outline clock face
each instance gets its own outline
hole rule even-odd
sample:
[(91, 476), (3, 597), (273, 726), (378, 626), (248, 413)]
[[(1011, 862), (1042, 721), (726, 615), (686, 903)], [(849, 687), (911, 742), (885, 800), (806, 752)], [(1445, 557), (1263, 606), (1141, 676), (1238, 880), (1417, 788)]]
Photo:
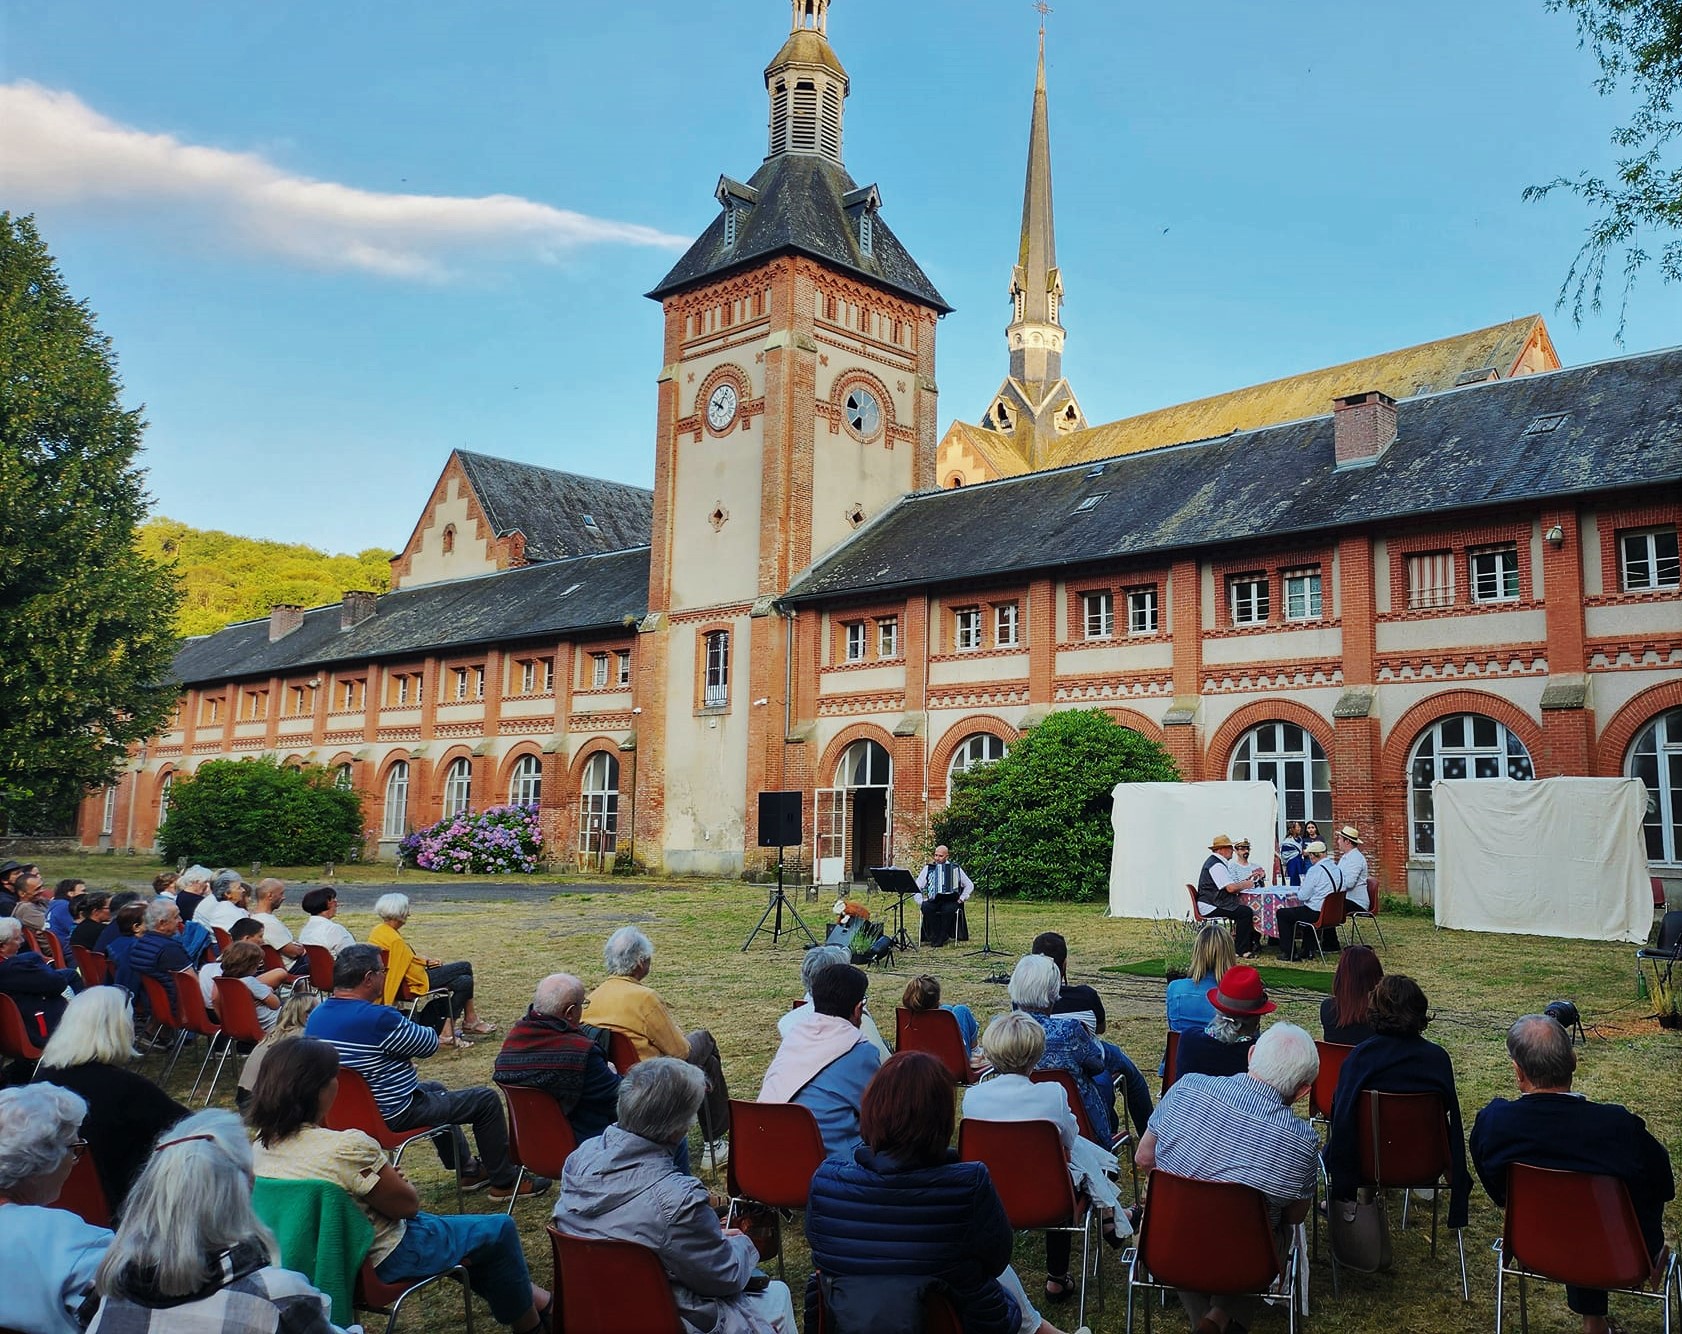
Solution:
[(721, 431), (730, 425), (736, 415), (738, 404), (738, 395), (735, 386), (728, 382), (722, 382), (714, 389), (707, 403), (706, 413), (708, 424), (715, 430)]

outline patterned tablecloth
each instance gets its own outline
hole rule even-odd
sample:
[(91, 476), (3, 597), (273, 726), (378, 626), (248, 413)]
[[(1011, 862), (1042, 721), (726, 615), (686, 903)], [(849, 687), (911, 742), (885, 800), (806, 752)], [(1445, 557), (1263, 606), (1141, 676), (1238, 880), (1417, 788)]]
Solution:
[(1278, 935), (1276, 922), (1278, 910), (1283, 907), (1295, 906), (1299, 901), (1297, 890), (1290, 886), (1271, 886), (1251, 892), (1239, 893), (1240, 900), (1255, 912), (1257, 930), (1264, 939), (1275, 939)]

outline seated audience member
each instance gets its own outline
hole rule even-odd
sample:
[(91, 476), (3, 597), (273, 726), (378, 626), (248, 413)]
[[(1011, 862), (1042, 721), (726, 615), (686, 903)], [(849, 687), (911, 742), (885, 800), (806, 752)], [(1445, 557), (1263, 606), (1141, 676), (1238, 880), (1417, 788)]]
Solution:
[(151, 882), (153, 891), (155, 897), (176, 898), (176, 885), (179, 878), (179, 873), (175, 871), (164, 871), (155, 876)]
[(1350, 1046), (1357, 1045), (1371, 1037), (1374, 1031), (1368, 1018), (1372, 990), (1384, 976), (1382, 963), (1372, 947), (1357, 945), (1342, 951), (1334, 977), (1332, 994), (1321, 1001), (1320, 1014), (1325, 1041)]
[(945, 1283), (967, 1334), (1058, 1334), (1038, 1315), (1010, 1264), (1014, 1234), (984, 1163), (959, 1161), (950, 1146), (955, 1122), (952, 1080), (944, 1065), (925, 1052), (898, 1052), (880, 1070), (867, 1089), (861, 1110), (862, 1145), (850, 1160), (830, 1158), (813, 1175), (805, 1228), (817, 1270), (808, 1283), (807, 1308), (813, 1308), (820, 1283), (833, 1334), (867, 1334), (879, 1328), (920, 1328), (906, 1319), (933, 1283)]
[[(230, 944), (221, 959), (220, 978), (240, 980), (253, 997), (258, 1021), (265, 1033), (272, 1028), (281, 1006), (281, 1000), (273, 985), (266, 981), (263, 966), (265, 961), (261, 946), (253, 938)], [(212, 993), (217, 990), (212, 981)]]
[(324, 886), (305, 891), (300, 904), (308, 917), (297, 937), (301, 946), (318, 945), (326, 947), (335, 958), (341, 949), (355, 943), (352, 934), (335, 920), (338, 908), (336, 891), (332, 887)]
[(198, 909), (211, 900), (211, 886), (213, 874), (208, 868), (195, 863), (182, 871), (175, 879), (173, 887), (173, 896), (181, 910), (183, 919), (189, 921), (194, 920)]
[(18, 901), (18, 896), (15, 890), (15, 882), (26, 865), (14, 859), (9, 859), (0, 865), (0, 916), (10, 916)]
[(236, 1091), (236, 1104), (241, 1114), (245, 1114), (262, 1065), (275, 1046), (287, 1038), (304, 1035), (309, 1016), (322, 1000), (318, 992), (300, 989), (292, 994), (283, 1004), (272, 1026), (243, 1062)]
[[(218, 956), (201, 964), (197, 969), (201, 992), (207, 1009), (214, 1012), (216, 1005), (215, 979), (222, 975), (223, 960)], [(246, 918), (237, 923), (229, 933), (230, 945), (261, 938), (261, 925), (252, 918)]]
[[(1289, 1229), (1306, 1217), (1317, 1179), (1318, 1137), (1308, 1123), (1294, 1114), (1293, 1105), (1306, 1094), (1319, 1069), (1318, 1053), (1310, 1034), (1293, 1024), (1274, 1024), (1248, 1051), (1248, 1071), (1229, 1077), (1182, 1075), (1163, 1096), (1135, 1153), (1135, 1166), (1204, 1181), (1236, 1182), (1259, 1189), (1267, 1198), (1269, 1219), (1275, 1229), (1275, 1243), (1282, 1255), (1290, 1246)], [(1249, 1301), (1218, 1293), (1181, 1290), (1178, 1295), (1197, 1334), (1216, 1334), (1250, 1327)]]
[(235, 923), (249, 916), (250, 888), (237, 872), (223, 869), (217, 873), (211, 883), (211, 897), (199, 905), (194, 919), (206, 928), (229, 931)]
[(384, 995), (386, 1004), (395, 1005), (406, 984), (413, 995), (444, 988), (450, 994), (430, 999), (416, 1014), (416, 1021), (439, 1031), (442, 1044), (464, 1049), (472, 1045), (465, 1035), (494, 1033), (497, 1025), (480, 1020), (475, 1010), (473, 965), (469, 962), (443, 963), (436, 959), (418, 957), (401, 934), (411, 915), (411, 903), (405, 895), (392, 893), (380, 896), (373, 908), (380, 921), (369, 933), (369, 943), (388, 951), (389, 961)]
[(1014, 969), (1009, 984), (1009, 997), (1014, 1007), (1030, 1016), (1046, 1030), (1046, 1049), (1038, 1068), (1066, 1070), (1073, 1077), (1094, 1133), (1101, 1137), (1110, 1134), (1114, 1125), (1113, 1092), (1107, 1081), (1098, 1081), (1106, 1073), (1104, 1055), (1095, 1037), (1080, 1020), (1051, 1013), (1060, 994), (1061, 974), (1054, 960), (1046, 956), (1031, 954), (1020, 959)]
[(135, 992), (142, 993), (141, 977), (150, 976), (159, 979), (173, 1001), (175, 997), (175, 973), (191, 968), (189, 957), (177, 939), (184, 925), (177, 904), (159, 898), (148, 905), (145, 912), (145, 931), (137, 937), (128, 955), (126, 966), (133, 977)]
[[(804, 1002), (801, 1006), (785, 1011), (778, 1019), (779, 1038), (786, 1038), (793, 1027), (814, 1013), (811, 1007), (813, 981), (820, 971), (835, 964), (846, 964), (850, 962), (849, 952), (841, 947), (825, 945), (809, 948), (803, 954), (801, 964), (801, 980)], [(862, 1017), (860, 1030), (885, 1061), (891, 1054), (874, 1019), (867, 1008)]]
[(521, 1334), (541, 1328), (551, 1295), (532, 1284), (514, 1219), (506, 1213), (443, 1216), (422, 1212), (417, 1190), (387, 1159), (378, 1143), (362, 1131), (323, 1128), (337, 1091), (338, 1057), (332, 1045), (309, 1037), (295, 1037), (276, 1046), (266, 1059), (252, 1095), (247, 1119), (257, 1140), (253, 1150), (255, 1175), (270, 1179), (327, 1181), (344, 1189), (371, 1222), (375, 1235), (367, 1258), (381, 1280), (392, 1285), (422, 1279), (459, 1264), (466, 1267), (470, 1287), (488, 1303), (497, 1322)]
[(910, 979), (902, 995), (901, 1004), (907, 1011), (920, 1012), (942, 1009), (954, 1015), (966, 1053), (973, 1052), (979, 1040), (979, 1026), (969, 1006), (960, 1003), (949, 1005), (941, 1003), (942, 990), (940, 980), (926, 973)]
[(701, 1105), (699, 1122), (706, 1148), (716, 1167), (728, 1154), (728, 1092), (716, 1042), (706, 1029), (683, 1034), (658, 994), (644, 983), (651, 971), (654, 949), (646, 934), (629, 925), (614, 932), (604, 947), (604, 964), (608, 977), (589, 995), (582, 1021), (626, 1034), (642, 1061), (661, 1054), (690, 1062), (706, 1076), (706, 1096)]
[[(1102, 1000), (1095, 988), (1084, 984), (1070, 984), (1067, 979), (1067, 942), (1059, 932), (1045, 932), (1036, 937), (1031, 948), (1032, 954), (1048, 956), (1058, 964), (1061, 991), (1051, 1013), (1080, 1019), (1098, 1036), (1106, 1032), (1107, 1020)], [(1136, 1065), (1117, 1044), (1100, 1039), (1099, 1046), (1105, 1058), (1105, 1075), (1110, 1085), (1108, 1100), (1113, 1106), (1115, 1099), (1115, 1086), (1119, 1084), (1135, 1133), (1142, 1133), (1154, 1105), (1148, 1083)]]
[(511, 1025), (494, 1065), (493, 1080), (500, 1085), (539, 1089), (555, 1098), (579, 1142), (597, 1136), (614, 1121), (620, 1076), (611, 1069), (602, 1046), (580, 1027), (586, 992), (580, 980), (563, 972), (545, 977), (537, 986), (528, 1013)]
[(1369, 867), (1361, 847), (1361, 840), (1357, 827), (1345, 824), (1333, 834), (1333, 848), (1336, 855), (1336, 867), (1341, 874), (1349, 910), (1371, 911), (1372, 896)]
[[(1279, 908), (1276, 915), (1280, 957), (1287, 962), (1293, 962), (1307, 954), (1298, 955), (1298, 923), (1312, 926), (1330, 896), (1344, 888), (1343, 876), (1339, 867), (1329, 859), (1326, 844), (1317, 840), (1305, 846), (1304, 851), (1310, 864), (1298, 889), (1299, 906)], [(1335, 952), (1339, 947), (1335, 927), (1328, 926), (1319, 930), (1320, 949), (1324, 952)]]
[[(420, 1081), (412, 1058), (430, 1056), (439, 1049), (438, 1034), (408, 1020), (396, 1008), (380, 1003), (386, 972), (378, 947), (360, 944), (343, 950), (335, 961), (334, 992), (308, 1016), (306, 1034), (333, 1044), (344, 1067), (363, 1076), (388, 1127), (397, 1131), (423, 1125), (471, 1125), (479, 1152), (478, 1161), (469, 1160), (462, 1131), (433, 1139), (443, 1166), (453, 1169), (460, 1160), (463, 1187), (472, 1191), (488, 1185), (490, 1198), (505, 1201), (512, 1197), (518, 1170), (509, 1162), (506, 1122), (501, 1100), (493, 1089), (479, 1086), (451, 1091), (436, 1081)], [(552, 1182), (528, 1173), (520, 1184), (521, 1196), (546, 1193)]]
[(111, 896), (109, 903), (110, 918), (92, 947), (102, 953), (109, 953), (112, 942), (120, 936), (132, 936), (135, 930), (123, 930), (117, 919), (123, 908), (133, 905), (139, 907), (142, 920), (147, 904), (141, 895), (133, 891), (118, 891)]
[(671, 1283), (672, 1294), (686, 1334), (794, 1334), (797, 1329), (788, 1288), (778, 1281), (753, 1294), (746, 1290), (759, 1259), (753, 1240), (735, 1229), (726, 1230), (710, 1204), (707, 1187), (676, 1165), (673, 1158), (706, 1095), (705, 1075), (684, 1060), (658, 1057), (641, 1061), (624, 1074), (618, 1091), (617, 1122), (578, 1148), (567, 1160), (552, 1223), (564, 1234), (586, 1238), (631, 1241), (655, 1251)]
[(1211, 923), (1200, 927), (1194, 940), (1188, 976), (1174, 979), (1167, 984), (1165, 996), (1167, 1027), (1172, 1031), (1183, 1033), (1203, 1029), (1217, 1014), (1206, 994), (1211, 984), (1218, 985), (1225, 974), (1237, 961), (1231, 935), (1221, 924)]
[(72, 931), (69, 945), (96, 951), (99, 937), (111, 919), (112, 911), (112, 896), (104, 892), (92, 892), (81, 897), (73, 908), (73, 915), (79, 910), (80, 914)]
[(864, 1008), (869, 977), (850, 963), (822, 969), (813, 981), (813, 1015), (785, 1036), (767, 1071), (757, 1100), (769, 1103), (796, 1103), (814, 1113), (828, 1156), (848, 1156), (859, 1144), (859, 1107), (866, 1086), (882, 1064), (879, 1054), (860, 1033), (859, 1024)]
[[(1618, 1104), (1593, 1102), (1571, 1090), (1577, 1060), (1568, 1031), (1550, 1016), (1533, 1014), (1521, 1017), (1510, 1027), (1506, 1042), (1520, 1096), (1515, 1100), (1496, 1098), (1477, 1114), (1471, 1137), (1471, 1155), (1484, 1189), (1498, 1206), (1505, 1206), (1508, 1168), (1516, 1162), (1549, 1169), (1615, 1176), (1626, 1185), (1649, 1254), (1654, 1258), (1653, 1287), (1662, 1281), (1666, 1256), (1662, 1225), (1663, 1208), (1676, 1195), (1672, 1164), (1666, 1148), (1648, 1131), (1642, 1119)], [(1606, 1291), (1566, 1286), (1568, 1310), (1581, 1317), (1584, 1334), (1606, 1334), (1608, 1302)], [(1557, 1219), (1559, 1226), (1586, 1226), (1589, 1219)]]
[[(1028, 1076), (1044, 1054), (1044, 1030), (1027, 1015), (1013, 1011), (991, 1020), (982, 1042), (996, 1075), (965, 1091), (963, 1113), (965, 1120), (1006, 1121), (1046, 1120), (1057, 1126), (1076, 1189), (1102, 1208), (1104, 1237), (1113, 1245), (1133, 1230), (1126, 1214), (1115, 1215), (1121, 1201), (1112, 1175), (1119, 1169), (1116, 1155), (1080, 1136), (1077, 1121), (1060, 1083), (1034, 1082)], [(1058, 1299), (1073, 1293), (1076, 1285), (1068, 1270), (1073, 1234), (1062, 1231), (1046, 1232), (1047, 1275), (1047, 1298)]]
[(65, 989), (81, 990), (83, 981), (73, 968), (57, 969), (41, 954), (23, 950), (23, 925), (16, 917), (0, 919), (0, 993), (9, 996), (18, 1008), (29, 1036), (38, 1046), (54, 1032), (66, 1008)]
[(139, 980), (130, 965), (132, 952), (145, 930), (146, 903), (136, 901), (121, 905), (106, 930), (115, 932), (103, 950), (109, 962), (108, 981), (126, 990), (135, 1000), (137, 1013), (144, 1015), (149, 1013)]
[(76, 918), (75, 904), (86, 896), (86, 884), (81, 878), (71, 877), (59, 881), (47, 906), (48, 928), (64, 948), (68, 949)]
[(52, 1208), (84, 1147), (77, 1131), (86, 1109), (81, 1097), (50, 1084), (0, 1089), (0, 1251), (5, 1257), (5, 1296), (0, 1301), (0, 1319), (23, 1334), (80, 1334), (85, 1322), (84, 1305), (90, 1306), (95, 1273), (113, 1238), (108, 1230), (91, 1226), (68, 1209)]
[(1247, 1067), (1250, 1049), (1259, 1035), (1261, 1017), (1276, 1010), (1276, 1004), (1268, 999), (1259, 972), (1246, 964), (1229, 968), (1216, 986), (1205, 993), (1217, 1016), (1204, 1028), (1181, 1034), (1176, 1060), (1176, 1077), (1194, 1073), (1220, 1076), (1242, 1074)]
[(209, 1110), (192, 1115), (164, 1133), (131, 1191), (113, 1240), (95, 1279), (103, 1302), (89, 1334), (147, 1334), (151, 1331), (219, 1331), (230, 1334), (333, 1334), (328, 1299), (298, 1274), (280, 1267), (278, 1245), (252, 1208), (253, 1157), (251, 1145), (238, 1118), (229, 1111)]
[(23, 868), (20, 874), (14, 878), (13, 889), (17, 901), (10, 915), (31, 931), (38, 935), (48, 930), (47, 903), (51, 896), (37, 866), (31, 864)]
[(303, 963), (303, 969), (294, 968), (293, 971), (308, 971), (303, 948), (295, 939), (291, 931), (279, 917), (278, 912), (285, 900), (286, 886), (284, 881), (270, 877), (259, 881), (255, 889), (253, 918), (262, 925), (262, 942), (290, 961)]
[(1385, 1093), (1434, 1093), (1441, 1097), (1448, 1120), (1448, 1138), (1453, 1160), (1449, 1181), (1448, 1227), (1458, 1228), (1466, 1226), (1471, 1182), (1466, 1163), (1464, 1136), (1452, 1064), (1447, 1051), (1421, 1037), (1428, 1024), (1428, 1000), (1415, 981), (1403, 974), (1382, 977), (1371, 994), (1368, 1021), (1374, 1034), (1346, 1057), (1338, 1078), (1325, 1157), (1332, 1199), (1354, 1200), (1359, 1180), (1359, 1145), (1371, 1131), (1358, 1117), (1359, 1095), (1365, 1091)]
[(128, 997), (116, 986), (90, 987), (72, 1000), (42, 1056), (37, 1079), (68, 1089), (86, 1101), (86, 1114), (80, 1128), (114, 1217), (120, 1209), (134, 1179), (142, 1169), (158, 1134), (189, 1114), (186, 1109), (167, 1096), (157, 1084), (130, 1068), (136, 1058), (134, 1022)]
[(1216, 834), (1210, 845), (1210, 855), (1204, 862), (1195, 885), (1199, 911), (1205, 917), (1226, 917), (1234, 920), (1236, 931), (1236, 949), (1245, 958), (1255, 957), (1259, 942), (1254, 925), (1254, 910), (1242, 903), (1238, 891), (1247, 887), (1239, 884), (1232, 870), (1230, 859), (1234, 849), (1231, 839), (1224, 834)]

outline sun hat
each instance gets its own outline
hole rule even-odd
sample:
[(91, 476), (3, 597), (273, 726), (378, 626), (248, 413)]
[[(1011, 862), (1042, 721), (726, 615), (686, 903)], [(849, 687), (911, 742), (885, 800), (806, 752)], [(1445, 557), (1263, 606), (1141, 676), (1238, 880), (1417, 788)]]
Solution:
[(1272, 1012), (1278, 1007), (1267, 996), (1260, 974), (1254, 967), (1239, 965), (1227, 969), (1216, 986), (1205, 993), (1209, 1002), (1219, 1012), (1235, 1018), (1258, 1017)]
[(1344, 825), (1335, 832), (1342, 837), (1353, 844), (1360, 844), (1361, 840), (1358, 830), (1354, 825)]
[(1322, 840), (1314, 840), (1306, 845), (1303, 849), (1305, 855), (1327, 854), (1328, 850), (1327, 846)]
[(1222, 847), (1230, 847), (1234, 846), (1231, 839), (1225, 833), (1218, 833), (1214, 837), (1209, 846), (1211, 851), (1217, 850)]

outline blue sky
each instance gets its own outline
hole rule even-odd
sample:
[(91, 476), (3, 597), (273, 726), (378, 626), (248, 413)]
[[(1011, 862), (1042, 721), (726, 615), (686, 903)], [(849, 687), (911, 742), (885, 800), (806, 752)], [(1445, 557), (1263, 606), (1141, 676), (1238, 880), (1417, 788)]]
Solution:
[[(745, 179), (765, 153), (763, 68), (788, 30), (787, 0), (729, 0), (367, 5), (10, 0), (0, 10), (0, 207), (35, 214), (69, 281), (116, 343), (129, 400), (146, 404), (149, 478), (159, 512), (206, 526), (345, 549), (402, 544), (449, 449), (460, 446), (650, 485), (660, 311), (643, 297), (716, 210), (710, 193), (720, 171)], [(1048, 53), (1059, 251), (1067, 288), (1065, 368), (1093, 423), (1541, 311), (1567, 364), (1617, 355), (1615, 312), (1576, 327), (1553, 303), (1588, 216), (1571, 197), (1523, 204), (1525, 184), (1608, 164), (1619, 104), (1600, 98), (1569, 19), (1532, 0), (1355, 5), (1308, 0), (1269, 5), (1212, 0), (1163, 6), (1060, 0), (1049, 20)], [(939, 327), (940, 422), (977, 418), (1003, 373), (1007, 286), (1019, 219), (1037, 17), (1023, 0), (833, 0), (829, 37), (852, 77), (844, 154), (855, 178), (880, 184), (885, 217), (957, 311)], [(1637, 352), (1677, 342), (1682, 291), (1647, 277), (1633, 294), (1624, 349)]]

